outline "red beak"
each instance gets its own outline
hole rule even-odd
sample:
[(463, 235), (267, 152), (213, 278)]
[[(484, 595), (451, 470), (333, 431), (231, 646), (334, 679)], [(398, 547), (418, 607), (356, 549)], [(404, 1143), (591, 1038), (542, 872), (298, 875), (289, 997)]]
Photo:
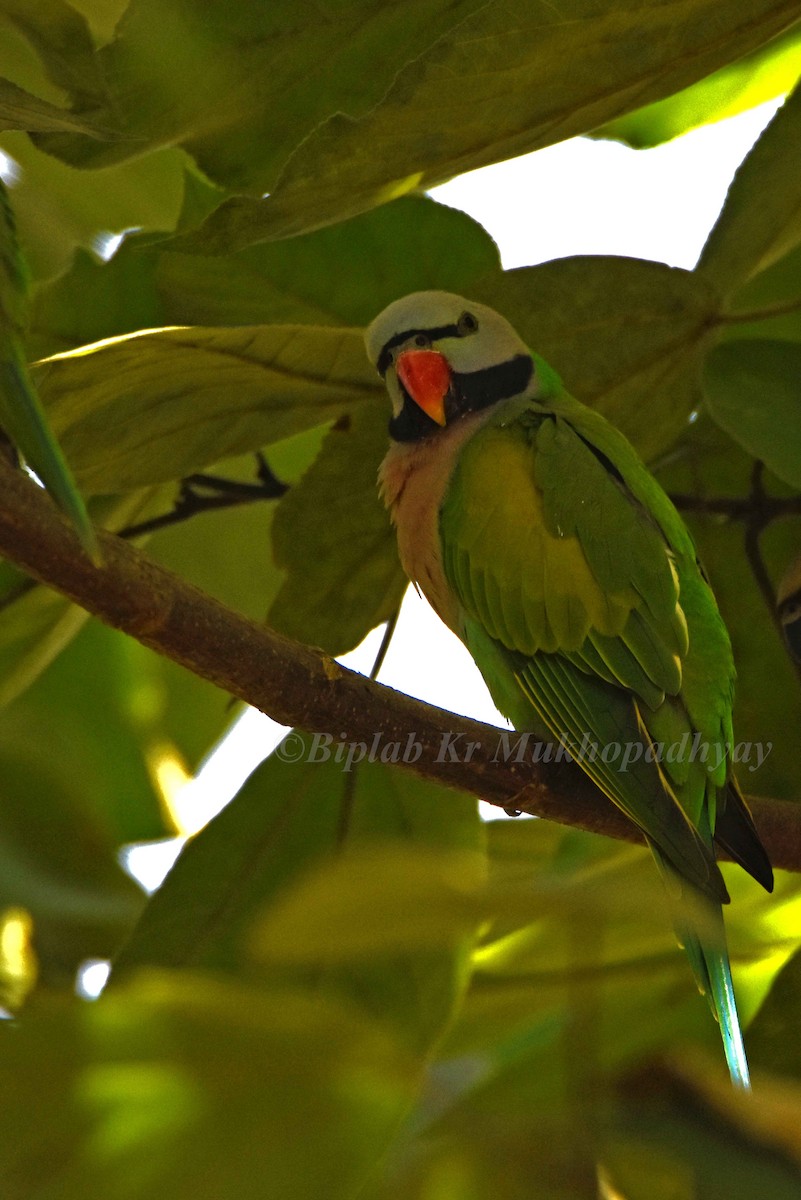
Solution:
[(433, 350), (411, 349), (402, 352), (397, 359), (396, 366), (397, 375), (412, 400), (433, 420), (439, 425), (444, 427), (446, 423), (445, 406), (445, 399), (451, 385), (451, 372), (448, 362), (442, 354)]

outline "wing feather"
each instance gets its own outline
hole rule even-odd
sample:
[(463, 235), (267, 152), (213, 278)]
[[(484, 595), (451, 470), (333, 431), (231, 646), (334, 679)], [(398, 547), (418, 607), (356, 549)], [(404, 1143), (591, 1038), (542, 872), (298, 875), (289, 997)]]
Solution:
[(656, 762), (663, 739), (701, 736), (720, 743), (729, 737), (733, 671), (727, 634), (707, 586), (698, 573), (692, 543), (678, 515), (623, 438), (598, 417), (566, 397), (548, 404), (509, 402), (463, 446), (439, 515), (444, 571), (457, 596), (474, 644), (478, 627), (492, 642), (493, 691), (517, 724), (522, 711), (504, 674), (503, 663), (530, 706), (531, 724), (579, 744), (585, 734), (601, 745), (638, 739), (649, 752), (624, 772), (598, 758), (581, 766), (694, 886), (719, 899), (726, 897), (709, 835), (701, 828), (708, 791), (724, 786), (729, 764), (714, 754), (708, 763)]

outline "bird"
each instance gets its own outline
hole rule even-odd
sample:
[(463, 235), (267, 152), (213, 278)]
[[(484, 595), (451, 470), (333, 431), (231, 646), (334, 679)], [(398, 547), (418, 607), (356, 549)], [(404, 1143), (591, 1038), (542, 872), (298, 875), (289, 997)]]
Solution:
[(671, 501), (622, 433), (596, 411), (572, 397), (553, 368), (528, 347), (505, 317), (483, 304), (443, 291), (421, 291), (391, 302), (365, 329), (366, 353), (385, 384), (391, 402), (390, 445), (379, 471), (379, 492), (394, 524), (401, 563), (408, 577), (470, 652), (499, 711), (517, 731), (536, 731), (564, 745), (639, 746), (624, 770), (601, 754), (580, 756), (580, 765), (597, 787), (641, 830), (668, 887), (677, 937), (720, 1026), (729, 1073), (736, 1088), (750, 1089), (749, 1071), (734, 992), (722, 908), (730, 899), (715, 855), (717, 845), (771, 892), (772, 866), (732, 772), (734, 664), (730, 639), (687, 527)]

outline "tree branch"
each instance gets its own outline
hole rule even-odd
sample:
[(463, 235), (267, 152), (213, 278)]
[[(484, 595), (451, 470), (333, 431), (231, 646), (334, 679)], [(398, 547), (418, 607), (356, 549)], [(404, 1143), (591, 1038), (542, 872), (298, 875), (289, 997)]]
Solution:
[[(336, 741), (372, 743), (377, 734), (382, 744), (415, 745), (409, 768), (430, 779), (474, 793), (494, 805), (531, 812), (547, 819), (624, 840), (640, 841), (638, 833), (574, 763), (505, 759), (502, 730), (428, 706), (343, 667), (322, 652), (294, 643), (246, 619), (166, 570), (113, 534), (98, 533), (105, 565), (96, 568), (86, 557), (74, 532), (41, 488), (0, 456), (0, 553), (30, 575), (61, 592), (95, 616), (285, 724), (311, 732), (331, 733)], [(785, 801), (753, 799), (753, 814), (775, 866), (801, 871), (801, 808)], [(513, 746), (517, 735), (506, 731)]]

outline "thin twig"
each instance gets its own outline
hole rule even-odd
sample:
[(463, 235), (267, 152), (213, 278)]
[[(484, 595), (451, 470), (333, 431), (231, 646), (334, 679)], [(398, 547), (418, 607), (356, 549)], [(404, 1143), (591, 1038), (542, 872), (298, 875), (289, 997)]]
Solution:
[[(201, 473), (193, 474), (182, 480), (178, 496), (171, 511), (127, 527), (119, 531), (118, 537), (131, 539), (184, 522), (201, 513), (226, 509), (268, 499), (280, 499), (289, 488), (273, 474), (263, 456), (259, 454), (257, 458), (259, 483), (254, 484)], [(198, 488), (211, 493), (207, 495), (199, 494)]]
[(382, 667), (391, 643), (392, 638), (396, 630), (400, 613), (400, 604), (390, 617), (385, 626), (383, 636), (371, 670), (369, 676), (370, 680), (376, 680)]

